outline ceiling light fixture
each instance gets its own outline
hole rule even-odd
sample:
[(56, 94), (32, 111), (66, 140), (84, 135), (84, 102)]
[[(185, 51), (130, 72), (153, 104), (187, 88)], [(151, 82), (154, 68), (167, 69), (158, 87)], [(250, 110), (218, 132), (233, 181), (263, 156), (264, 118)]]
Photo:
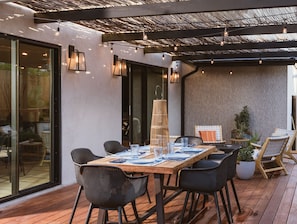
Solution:
[(55, 33), (55, 36), (59, 36), (60, 34), (60, 22), (62, 21), (58, 20), (58, 25), (57, 29)]
[(114, 55), (113, 68), (113, 76), (127, 76), (127, 67), (126, 60), (122, 59), (121, 59), (116, 55)]
[(178, 83), (180, 79), (179, 64), (176, 60), (175, 65), (175, 69), (171, 68), (170, 83)]

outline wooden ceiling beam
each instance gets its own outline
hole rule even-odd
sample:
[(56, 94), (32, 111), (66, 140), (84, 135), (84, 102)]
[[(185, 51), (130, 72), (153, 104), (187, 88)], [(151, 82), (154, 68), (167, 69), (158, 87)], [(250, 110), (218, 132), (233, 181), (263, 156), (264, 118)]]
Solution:
[[(150, 32), (145, 32), (149, 40), (167, 39), (190, 38), (213, 37), (218, 36), (222, 36), (225, 28), (208, 28), (204, 29), (179, 30), (164, 31)], [(241, 27), (231, 27), (227, 28), (229, 36), (251, 35), (270, 34), (281, 34), (283, 29), (283, 25), (265, 25), (261, 26)], [(111, 33), (102, 35), (102, 42), (120, 41), (124, 41), (143, 40), (143, 32), (136, 32), (134, 33), (116, 33), (118, 34)], [(287, 24), (287, 33), (297, 33), (297, 24)]]
[(145, 47), (144, 49), (144, 53), (152, 53), (173, 52), (187, 52), (208, 51), (218, 51), (235, 50), (256, 49), (265, 49), (286, 48), (297, 48), (297, 41), (283, 41), (279, 42), (274, 41), (270, 42), (259, 42), (239, 43), (231, 44), (233, 43), (227, 43), (220, 47), (220, 43), (216, 44), (199, 45), (183, 46), (178, 46), (176, 51), (173, 46), (165, 47)]
[(257, 52), (245, 53), (217, 54), (199, 54), (191, 55), (173, 56), (172, 59), (173, 61), (177, 60), (186, 61), (205, 60), (209, 60), (214, 59), (212, 60), (220, 59), (218, 60), (225, 59), (238, 59), (265, 58), (291, 58), (295, 59), (297, 55), (297, 51), (289, 51), (291, 52), (283, 51), (277, 51), (275, 52)]
[(34, 19), (35, 23), (46, 23), (58, 21), (75, 21), (92, 20), (101, 19), (124, 18), (130, 17), (153, 16), (168, 15), (192, 13), (212, 12), (225, 11), (255, 9), (264, 8), (287, 7), (296, 6), (296, 1), (294, 0), (270, 1), (272, 0), (248, 0), (250, 1), (242, 0), (226, 0), (222, 1), (212, 0), (191, 0), (193, 1), (170, 2), (138, 5), (120, 6), (116, 7), (84, 9), (61, 11), (52, 12), (34, 13)]

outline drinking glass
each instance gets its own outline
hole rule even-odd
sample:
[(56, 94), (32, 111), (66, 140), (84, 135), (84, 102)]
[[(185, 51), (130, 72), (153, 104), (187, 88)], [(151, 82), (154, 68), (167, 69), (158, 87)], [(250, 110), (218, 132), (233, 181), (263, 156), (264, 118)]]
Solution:
[(132, 157), (134, 158), (138, 158), (139, 152), (139, 144), (132, 144), (130, 145), (131, 153)]
[(168, 154), (173, 154), (174, 152), (174, 143), (172, 142), (170, 142), (167, 144)]
[(162, 159), (162, 154), (163, 152), (162, 147), (155, 147), (154, 150), (155, 161), (161, 161)]
[(188, 138), (186, 137), (182, 137), (184, 138), (181, 138), (182, 147), (188, 147)]

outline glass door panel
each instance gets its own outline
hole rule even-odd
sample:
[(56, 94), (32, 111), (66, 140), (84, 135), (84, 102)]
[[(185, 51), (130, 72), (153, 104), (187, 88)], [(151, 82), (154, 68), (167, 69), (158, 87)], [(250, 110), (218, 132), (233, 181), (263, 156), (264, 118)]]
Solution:
[(53, 155), (51, 123), (52, 100), (53, 54), (53, 49), (4, 38), (0, 38), (0, 200), (16, 196), (21, 195), (23, 190), (37, 187), (41, 185), (54, 182), (54, 178), (51, 172), (53, 164), (52, 161)]
[(11, 41), (6, 39), (0, 38), (0, 100), (0, 198), (8, 196), (12, 194), (11, 169), (11, 121), (10, 117), (11, 109), (11, 47)]
[(50, 111), (51, 93), (51, 78), (52, 74), (51, 61), (51, 49), (43, 47), (22, 43), (20, 43), (19, 48), (20, 75), (19, 86), (19, 142), (18, 146), (19, 150), (19, 191), (46, 183), (50, 181), (51, 147)]

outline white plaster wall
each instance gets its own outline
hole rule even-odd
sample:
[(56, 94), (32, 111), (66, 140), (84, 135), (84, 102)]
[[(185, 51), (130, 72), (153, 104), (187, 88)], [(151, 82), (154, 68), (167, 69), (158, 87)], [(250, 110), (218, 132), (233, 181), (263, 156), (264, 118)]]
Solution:
[[(1, 32), (34, 40), (60, 45), (62, 49), (61, 87), (62, 121), (62, 184), (67, 185), (75, 182), (74, 171), (70, 153), (73, 148), (80, 147), (87, 147), (94, 151), (97, 155), (105, 155), (103, 147), (103, 142), (109, 139), (121, 140), (121, 77), (113, 77), (111, 72), (113, 56), (110, 52), (110, 46), (104, 46), (101, 42), (101, 33), (67, 22), (60, 23), (60, 36), (54, 36), (59, 23), (47, 24), (34, 24), (33, 17), (33, 11), (20, 7), (13, 3), (1, 3), (0, 14), (0, 22)], [(164, 61), (161, 54), (156, 54), (144, 55), (143, 50), (139, 49), (137, 53), (134, 52), (135, 46), (131, 47), (123, 43), (113, 45), (114, 51), (119, 57), (130, 60), (152, 65), (169, 68), (171, 65), (171, 58), (167, 54)], [(67, 65), (68, 45), (73, 45), (80, 51), (85, 52), (88, 72), (82, 72), (78, 74), (67, 70)], [(173, 133), (178, 133), (179, 123), (179, 113), (175, 112), (179, 104), (178, 91), (178, 86), (169, 85), (169, 101), (169, 118), (169, 125)]]

